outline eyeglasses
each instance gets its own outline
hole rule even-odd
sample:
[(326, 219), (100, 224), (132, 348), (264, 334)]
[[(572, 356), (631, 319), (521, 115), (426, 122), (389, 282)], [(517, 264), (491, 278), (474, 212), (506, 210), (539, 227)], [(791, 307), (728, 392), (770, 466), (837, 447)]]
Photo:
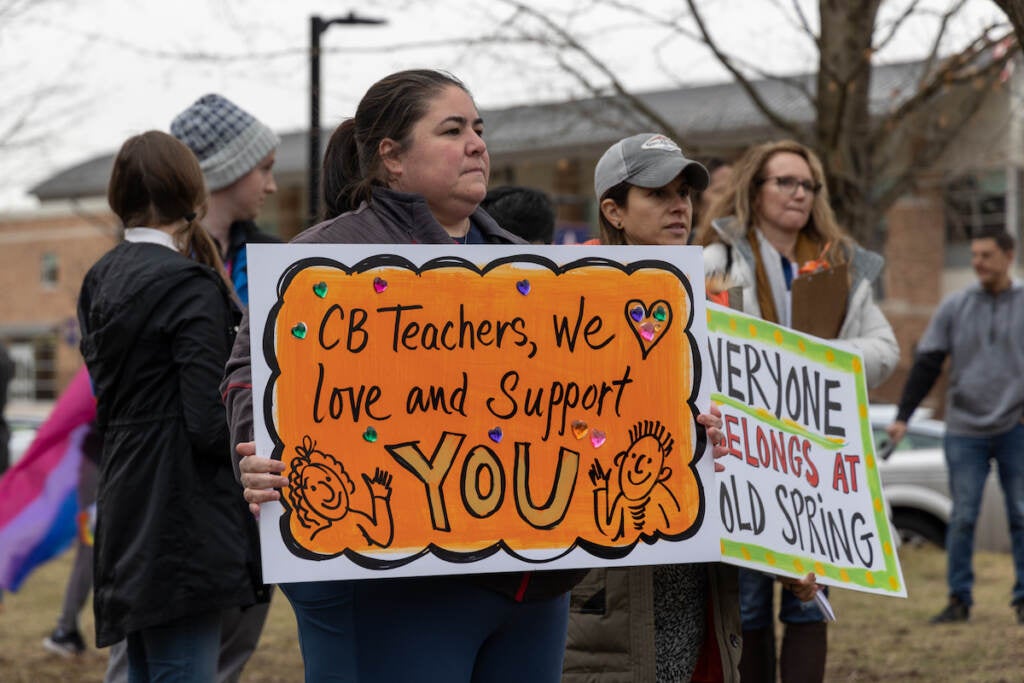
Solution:
[(775, 181), (776, 186), (781, 190), (791, 195), (795, 195), (797, 188), (802, 188), (807, 194), (816, 195), (822, 188), (822, 184), (808, 180), (801, 180), (792, 176), (777, 176), (764, 178), (759, 180), (757, 184), (761, 185), (770, 180)]

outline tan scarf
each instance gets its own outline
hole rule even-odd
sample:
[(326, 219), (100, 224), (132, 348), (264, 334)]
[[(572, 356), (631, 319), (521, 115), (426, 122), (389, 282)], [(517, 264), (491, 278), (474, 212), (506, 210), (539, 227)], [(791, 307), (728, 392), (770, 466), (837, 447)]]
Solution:
[[(754, 257), (757, 299), (763, 319), (776, 324), (780, 321), (775, 305), (771, 286), (761, 258), (760, 243), (754, 227), (748, 227), (746, 238), (752, 250)], [(804, 230), (798, 234), (795, 249), (796, 262), (793, 267), (799, 268), (800, 264), (820, 257), (823, 245), (815, 238), (808, 236)], [(830, 254), (837, 250), (831, 249), (824, 257), (831, 263)]]

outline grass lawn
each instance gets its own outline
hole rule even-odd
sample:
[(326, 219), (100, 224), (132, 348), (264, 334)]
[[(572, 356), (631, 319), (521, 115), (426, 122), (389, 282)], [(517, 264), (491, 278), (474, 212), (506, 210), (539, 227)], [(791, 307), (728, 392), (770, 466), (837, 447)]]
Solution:
[[(835, 589), (831, 595), (839, 622), (830, 627), (827, 681), (913, 681), (932, 682), (1017, 683), (1024, 680), (1024, 626), (1018, 625), (1008, 604), (1013, 575), (1010, 555), (979, 554), (975, 561), (977, 580), (974, 609), (968, 625), (930, 626), (926, 621), (945, 605), (944, 554), (936, 548), (903, 548), (901, 558), (910, 598), (897, 599)], [(70, 552), (34, 573), (18, 593), (5, 595), (3, 610), (0, 614), (0, 682), (9, 683), (99, 683), (105, 670), (106, 652), (91, 649), (86, 656), (70, 661), (45, 653), (40, 641), (54, 627), (70, 565)], [(242, 676), (243, 681), (254, 683), (302, 682), (302, 672), (293, 617), (284, 597), (277, 591), (258, 651)], [(87, 641), (92, 643), (93, 625), (89, 608), (82, 615), (82, 629)]]

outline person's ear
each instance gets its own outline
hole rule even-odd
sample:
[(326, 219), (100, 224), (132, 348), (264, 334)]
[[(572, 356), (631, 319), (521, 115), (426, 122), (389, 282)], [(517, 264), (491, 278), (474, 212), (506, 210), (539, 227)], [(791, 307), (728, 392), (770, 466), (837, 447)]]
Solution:
[(400, 177), (402, 170), (402, 163), (400, 157), (400, 144), (393, 139), (384, 137), (380, 142), (378, 146), (378, 154), (382, 162), (383, 166), (389, 177)]
[(624, 459), (626, 455), (626, 451), (621, 451), (617, 453), (613, 460), (613, 464), (616, 466), (621, 466)]
[(672, 471), (670, 467), (664, 466), (659, 474), (657, 481), (660, 482), (664, 482), (668, 480), (672, 475)]
[(600, 203), (599, 208), (602, 214), (609, 223), (617, 229), (622, 230), (623, 213), (622, 208), (612, 198), (605, 198)]

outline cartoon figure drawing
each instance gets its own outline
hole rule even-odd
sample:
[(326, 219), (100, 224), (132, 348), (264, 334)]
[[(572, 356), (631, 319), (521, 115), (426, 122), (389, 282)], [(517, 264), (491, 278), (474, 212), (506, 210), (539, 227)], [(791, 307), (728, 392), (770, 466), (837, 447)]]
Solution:
[(596, 459), (588, 472), (594, 487), (595, 519), (599, 530), (614, 541), (623, 538), (630, 531), (650, 536), (659, 531), (670, 531), (681, 510), (680, 503), (665, 483), (672, 474), (672, 470), (664, 464), (673, 449), (674, 439), (659, 421), (641, 421), (630, 429), (630, 448), (614, 457), (613, 466), (618, 468), (618, 483), (620, 491), (609, 505), (609, 482), (612, 470), (604, 470)]
[(369, 546), (387, 547), (392, 543), (394, 532), (390, 503), (392, 474), (377, 467), (372, 478), (363, 473), (362, 478), (370, 494), (371, 506), (369, 514), (353, 507), (351, 497), (355, 492), (355, 485), (341, 461), (330, 454), (317, 450), (315, 441), (305, 435), (302, 445), (294, 447), (298, 457), (292, 460), (287, 495), (299, 521), (305, 528), (314, 528), (311, 540), (326, 529), (347, 525), (346, 533), (357, 531)]

